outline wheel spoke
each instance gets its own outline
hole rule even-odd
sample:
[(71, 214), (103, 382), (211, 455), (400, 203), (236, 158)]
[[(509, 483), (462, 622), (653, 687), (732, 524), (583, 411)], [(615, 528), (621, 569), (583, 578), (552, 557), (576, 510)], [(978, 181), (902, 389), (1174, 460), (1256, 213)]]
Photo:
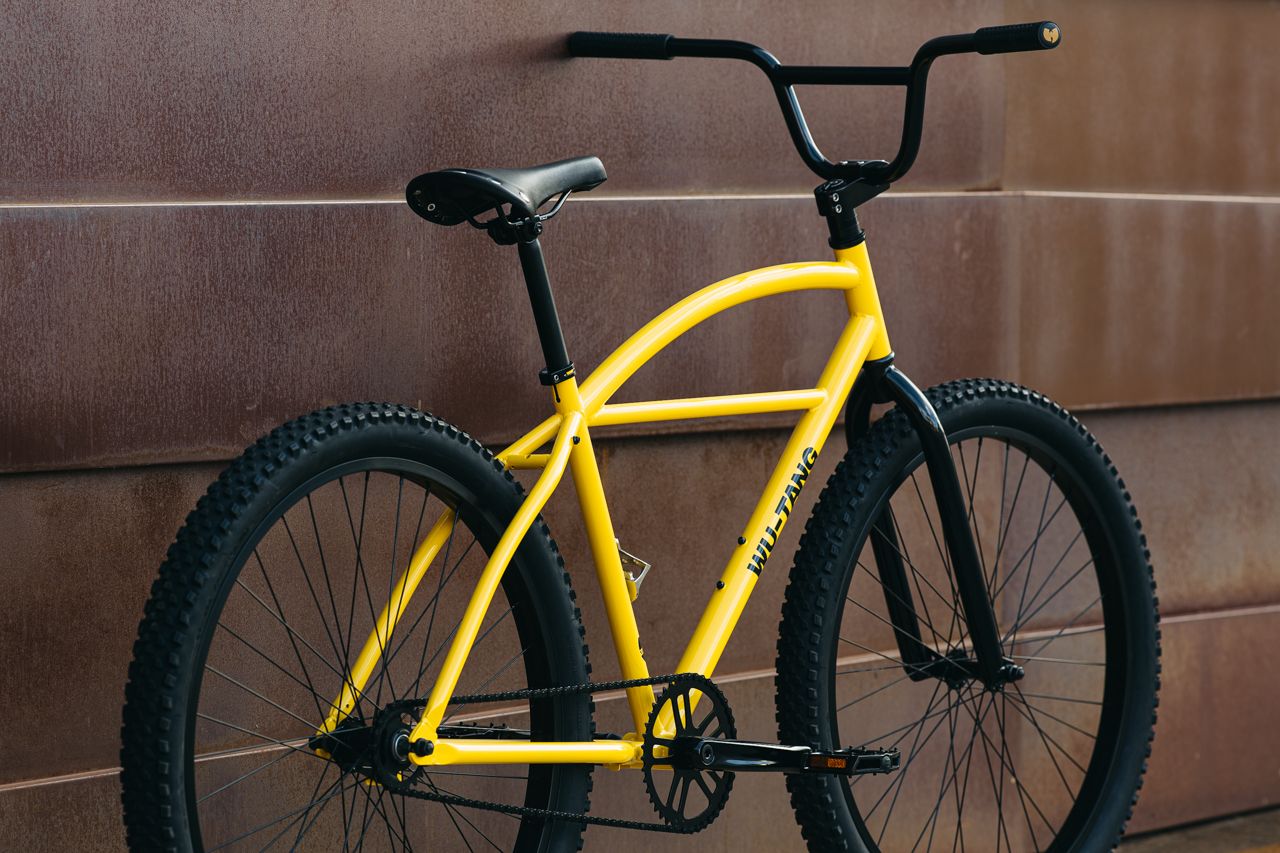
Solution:
[[(916, 597), (924, 611), (923, 620), (934, 637), (934, 641), (941, 647), (945, 644), (943, 639), (938, 633), (934, 625), (928, 602), (920, 587), (920, 580), (921, 574), (915, 567), (914, 562), (910, 560), (908, 542), (903, 535), (896, 514), (890, 509), (886, 509), (893, 524), (897, 541), (901, 548), (901, 552), (908, 565), (911, 569), (912, 581), (915, 587)], [(917, 608), (911, 608), (916, 614), (917, 622), (920, 622), (920, 615)], [(877, 577), (886, 592), (891, 592), (881, 579)], [(896, 633), (904, 633), (890, 623)], [(893, 592), (894, 597), (901, 601), (900, 596)], [(904, 606), (911, 607), (906, 602), (902, 602)]]
[(1054, 764), (1060, 778), (1072, 799), (1073, 804), (1075, 799), (1074, 793), (1052, 751), (1049, 747), (1051, 743), (1082, 775), (1088, 771), (1072, 756), (1070, 752), (1040, 726), (1035, 713), (1027, 703), (1015, 700), (1012, 707), (1019, 714), (1035, 728), (1038, 736)]
[(250, 837), (298, 814), (307, 811), (331, 799), (346, 787), (340, 786), (341, 778), (330, 786), (320, 800), (310, 802), (306, 805), (290, 811), (216, 846), (207, 849), (207, 853), (214, 853), (218, 850), (224, 849), (240, 841)]
[(318, 724), (307, 720), (265, 696), (236, 679), (210, 665), (206, 664), (205, 669), (211, 672), (247, 693), (296, 720), (313, 730), (318, 728)]
[(1028, 702), (1021, 690), (1017, 690), (1017, 696), (1010, 697), (1030, 709), (1034, 708), (1038, 717), (1046, 717), (1072, 730), (1093, 740), (1097, 739), (1096, 733), (1092, 733), (1059, 717), (1048, 711), (1041, 706)]
[(1034, 618), (1081, 574), (1095, 562), (1091, 558), (1073, 572), (1071, 576), (1058, 587), (1054, 592), (1032, 611), (1020, 620), (1015, 622), (1014, 626), (1002, 641), (1016, 642), (1016, 634), (1019, 628)]
[[(999, 589), (1004, 586), (996, 587), (997, 583), (1001, 558), (1004, 546), (1007, 542), (1008, 532), (1011, 526), (1031, 458), (1029, 454), (1023, 456), (1023, 464), (1010, 506), (1007, 518), (1003, 513), (1004, 506), (1003, 493), (1001, 506), (1002, 514), (999, 527), (996, 553), (991, 566), (990, 597), (994, 600)], [(1006, 457), (1009, 450), (1010, 445), (1006, 444)]]
[[(397, 571), (398, 545), (402, 502), (403, 498), (404, 478), (398, 475), (390, 563), (388, 570), (387, 590), (385, 599), (390, 613), (397, 614), (401, 613), (399, 606), (403, 600), (403, 592), (396, 598), (394, 606), (392, 602)], [(385, 666), (380, 669), (375, 702), (381, 705), (383, 683), (389, 676), (389, 670)], [(398, 618), (392, 621), (380, 646), (380, 651), (384, 653), (391, 641)], [(377, 617), (374, 617), (374, 631), (379, 630)]]
[[(290, 850), (297, 850), (303, 840), (310, 831), (318, 822), (321, 816), (325, 811), (332, 800), (332, 798), (320, 804), (314, 815), (308, 821), (305, 816), (292, 846)], [(324, 773), (320, 776), (323, 782)], [(314, 801), (315, 796), (314, 792), (312, 796)]]
[[(318, 715), (323, 718), (326, 712), (322, 706), (322, 698), (311, 683), (305, 683), (283, 667), (273, 658), (246, 640), (236, 632), (220, 623), (216, 627), (232, 637), (296, 684), (308, 691), (315, 701)], [(329, 700), (323, 700), (323, 704), (332, 705)]]
[(284, 759), (291, 757), (292, 753), (287, 750), (283, 750), (277, 756), (213, 790), (199, 797), (196, 802), (199, 804), (245, 780), (277, 764)]
[[(346, 662), (345, 653), (339, 649), (344, 648), (341, 630), (341, 624), (338, 620), (331, 589), (329, 591), (331, 609), (335, 618), (334, 630), (338, 631), (338, 638), (335, 640), (308, 571), (293, 533), (289, 525), (287, 514), (281, 516), (281, 523), (288, 539), (299, 570), (316, 610), (319, 620), (336, 658), (340, 657)], [(258, 550), (254, 549), (254, 556), (264, 581), (267, 585), (274, 601), (279, 604), (272, 585)], [(329, 578), (325, 570), (326, 583)]]
[[(832, 706), (841, 719), (876, 719), (915, 696), (916, 712), (910, 721), (885, 715), (870, 738), (867, 725), (843, 742), (904, 749), (903, 761), (894, 778), (883, 785), (859, 785), (866, 777), (850, 778), (870, 843), (906, 850), (994, 848), (1012, 853), (1022, 843), (1042, 850), (1080, 794), (1088, 764), (1076, 743), (1099, 749), (1099, 734), (1064, 707), (1103, 708), (1080, 687), (1106, 666), (1109, 656), (1072, 645), (1046, 651), (1057, 641), (1105, 631), (1096, 623), (1102, 588), (1090, 588), (1095, 555), (1079, 556), (1081, 547), (1090, 550), (1083, 513), (1066, 498), (1078, 487), (1075, 473), (1008, 440), (980, 434), (953, 439), (953, 458), (967, 504), (968, 520), (993, 602), (1003, 595), (1007, 601), (1001, 639), (1007, 654), (1030, 673), (1042, 666), (1068, 679), (1062, 689), (1025, 690), (1034, 680), (992, 692), (964, 682), (963, 670), (927, 669), (901, 661), (903, 647), (924, 647), (928, 656), (954, 654), (967, 648), (968, 638), (950, 561), (933, 516), (936, 511), (917, 475), (924, 463), (900, 476), (888, 501), (871, 492), (868, 505), (885, 507), (874, 524), (868, 520), (851, 567), (875, 581), (848, 587), (842, 609), (844, 624), (863, 628), (835, 631), (836, 641), (864, 652), (831, 669), (840, 693)], [(888, 587), (867, 558), (873, 542), (911, 571), (910, 596)], [(1074, 608), (1092, 599), (1082, 611), (1055, 619), (1052, 627), (1033, 624), (1058, 601), (1071, 600)], [(985, 842), (967, 812), (989, 808), (994, 812)], [(922, 636), (912, 636), (896, 613), (898, 607), (913, 610)], [(991, 794), (973, 797), (969, 784), (985, 776)], [(907, 515), (886, 510), (897, 498), (916, 504)], [(892, 689), (900, 691), (876, 705), (859, 705)], [(997, 499), (998, 511), (979, 511), (979, 501)], [(875, 640), (881, 651), (861, 640), (889, 634), (893, 640)], [(917, 557), (927, 556), (928, 573)], [(941, 676), (950, 671), (950, 688)]]
[(975, 498), (978, 482), (978, 476), (981, 460), (984, 437), (979, 436), (973, 470), (972, 480), (970, 480), (964, 454), (964, 443), (957, 444), (961, 460), (961, 467), (964, 479), (968, 503), (968, 520), (970, 528), (974, 536), (984, 577), (988, 575), (985, 553), (982, 543), (980, 526), (977, 522), (975, 515), (976, 502)]

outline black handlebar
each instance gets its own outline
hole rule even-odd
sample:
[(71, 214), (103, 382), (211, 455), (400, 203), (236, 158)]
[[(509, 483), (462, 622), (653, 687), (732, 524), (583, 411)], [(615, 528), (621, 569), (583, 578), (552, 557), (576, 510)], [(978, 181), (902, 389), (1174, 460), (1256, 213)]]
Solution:
[(568, 41), (570, 55), (580, 57), (647, 59), (661, 59), (668, 60), (672, 58), (668, 50), (668, 42), (675, 37), (663, 34), (587, 32), (581, 31), (570, 34)]
[[(794, 144), (808, 167), (825, 180), (842, 179), (883, 187), (904, 176), (916, 159), (921, 139), (927, 76), (933, 60), (940, 56), (963, 53), (991, 54), (1053, 49), (1061, 43), (1060, 29), (1051, 21), (982, 28), (973, 33), (934, 38), (920, 47), (909, 67), (805, 66), (783, 66), (767, 51), (755, 45), (739, 41), (680, 38), (667, 34), (576, 32), (568, 37), (569, 54), (584, 57), (669, 60), (677, 56), (747, 60), (763, 70), (773, 86)], [(814, 143), (793, 88), (797, 85), (849, 85), (904, 86), (907, 90), (902, 140), (898, 151), (891, 163), (879, 160), (830, 162)]]

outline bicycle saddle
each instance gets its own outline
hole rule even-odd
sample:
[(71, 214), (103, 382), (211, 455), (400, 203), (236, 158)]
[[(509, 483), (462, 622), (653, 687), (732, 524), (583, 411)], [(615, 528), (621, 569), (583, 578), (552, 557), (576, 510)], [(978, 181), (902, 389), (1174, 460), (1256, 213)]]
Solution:
[(408, 204), (416, 213), (431, 222), (447, 226), (456, 225), (502, 205), (511, 205), (508, 220), (522, 220), (534, 217), (538, 209), (550, 199), (567, 192), (591, 190), (606, 180), (606, 171), (598, 157), (586, 156), (520, 169), (450, 169), (431, 172), (416, 177), (408, 185), (406, 192)]

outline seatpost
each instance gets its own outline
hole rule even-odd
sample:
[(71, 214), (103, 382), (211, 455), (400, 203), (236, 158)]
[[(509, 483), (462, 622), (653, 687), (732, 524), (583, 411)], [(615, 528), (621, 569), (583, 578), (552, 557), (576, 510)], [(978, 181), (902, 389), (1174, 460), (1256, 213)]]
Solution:
[(517, 243), (522, 268), (546, 365), (538, 375), (542, 384), (552, 386), (574, 375), (574, 367), (568, 356), (539, 240), (535, 238)]

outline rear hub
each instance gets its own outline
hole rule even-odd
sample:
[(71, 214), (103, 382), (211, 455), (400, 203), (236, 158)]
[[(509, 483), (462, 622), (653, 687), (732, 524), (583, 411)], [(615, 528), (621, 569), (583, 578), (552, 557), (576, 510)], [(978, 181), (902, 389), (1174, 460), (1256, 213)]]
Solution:
[(308, 745), (314, 750), (324, 750), (345, 773), (356, 773), (381, 784), (403, 783), (416, 770), (409, 761), (410, 745), (409, 736), (414, 720), (411, 712), (400, 703), (393, 703), (377, 712), (371, 723), (367, 723), (360, 717), (348, 716), (332, 732), (313, 736)]

